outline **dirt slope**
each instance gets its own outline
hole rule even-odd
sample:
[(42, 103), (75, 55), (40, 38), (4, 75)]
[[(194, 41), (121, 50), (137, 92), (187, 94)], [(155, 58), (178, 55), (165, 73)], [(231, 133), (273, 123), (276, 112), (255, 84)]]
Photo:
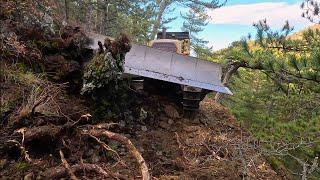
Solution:
[[(83, 115), (88, 113), (93, 115), (92, 108), (85, 100), (78, 97), (68, 95), (63, 88), (29, 72), (24, 72), (9, 66), (2, 66), (0, 79), (2, 84), (1, 88), (0, 145), (0, 179), (57, 179), (69, 177), (61, 162), (59, 151), (64, 152), (65, 158), (70, 165), (78, 179), (140, 179), (139, 167), (136, 161), (122, 143), (105, 138), (100, 138), (110, 149), (104, 147), (93, 138), (82, 133), (93, 128), (96, 123), (118, 123), (110, 130), (125, 136), (130, 139), (147, 162), (151, 176), (155, 179), (240, 179), (244, 178), (255, 179), (282, 179), (269, 166), (260, 154), (259, 143), (252, 139), (249, 134), (241, 129), (234, 118), (227, 109), (214, 103), (211, 98), (207, 98), (201, 103), (200, 112), (193, 120), (182, 118), (182, 109), (169, 98), (144, 92), (138, 93), (136, 105), (127, 110), (123, 118), (103, 119), (99, 122), (94, 122), (90, 120), (80, 119)], [(108, 173), (104, 175), (87, 167), (102, 167)]]
[[(241, 179), (245, 177), (252, 179), (281, 179), (257, 152), (254, 140), (250, 138), (249, 134), (245, 132), (237, 125), (236, 120), (225, 107), (215, 104), (211, 98), (205, 98), (201, 105), (200, 112), (194, 120), (172, 117), (173, 113), (167, 112), (166, 115), (160, 115), (156, 122), (151, 124), (146, 124), (146, 131), (137, 131), (136, 137), (134, 137), (134, 142), (141, 152), (149, 164), (152, 175), (161, 179)], [(174, 106), (162, 101), (164, 107), (170, 107), (173, 112), (175, 111)]]

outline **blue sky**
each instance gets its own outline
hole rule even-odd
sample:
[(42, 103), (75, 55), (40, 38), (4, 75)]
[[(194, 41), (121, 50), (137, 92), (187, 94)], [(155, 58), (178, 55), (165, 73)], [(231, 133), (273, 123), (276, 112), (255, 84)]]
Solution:
[[(273, 29), (280, 29), (287, 19), (295, 29), (294, 31), (298, 31), (312, 24), (309, 21), (301, 17), (302, 10), (300, 9), (300, 5), (304, 0), (228, 0), (226, 5), (218, 9), (208, 11), (211, 19), (204, 31), (199, 34), (199, 36), (204, 38), (209, 41), (209, 46), (212, 46), (214, 50), (225, 48), (232, 42), (241, 39), (241, 37), (248, 35), (248, 33), (255, 34), (255, 30), (252, 25), (253, 23), (266, 18), (268, 23)], [(168, 25), (171, 27), (168, 31), (180, 31), (183, 21), (180, 17), (177, 20)], [(187, 9), (179, 7), (171, 14), (166, 15), (169, 16), (177, 16), (181, 13), (187, 12)]]

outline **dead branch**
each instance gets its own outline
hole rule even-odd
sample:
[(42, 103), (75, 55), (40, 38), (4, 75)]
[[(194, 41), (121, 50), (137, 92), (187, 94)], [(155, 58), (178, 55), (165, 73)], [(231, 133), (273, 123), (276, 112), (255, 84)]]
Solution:
[[(103, 177), (108, 178), (111, 176), (112, 176), (110, 173), (110, 175), (101, 167), (95, 164), (92, 164), (84, 163), (82, 164), (77, 164), (70, 167), (71, 172), (74, 173), (75, 173), (86, 170), (89, 171), (95, 172), (102, 175)], [(65, 177), (68, 173), (65, 167), (58, 166), (58, 167), (51, 168), (46, 170), (42, 175), (46, 178), (55, 179), (59, 179)], [(125, 178), (120, 178), (123, 176), (119, 175), (119, 178), (122, 179), (127, 179)], [(116, 174), (112, 174), (115, 176), (117, 176)]]
[(116, 155), (119, 161), (121, 159), (118, 153), (110, 147), (105, 143), (96, 137), (90, 134), (88, 134), (88, 135), (97, 141), (102, 147), (108, 151), (110, 151), (116, 154)]
[(124, 144), (128, 150), (128, 151), (137, 161), (140, 167), (140, 169), (142, 177), (143, 180), (151, 180), (147, 165), (143, 157), (142, 156), (130, 140), (126, 137), (122, 135), (105, 130), (96, 129), (92, 129), (88, 131), (84, 130), (83, 134), (90, 134), (94, 136), (99, 137), (103, 136), (113, 140), (118, 141)]
[(64, 155), (62, 151), (61, 150), (59, 151), (61, 159), (63, 165), (67, 171), (69, 175), (72, 180), (78, 180), (78, 179), (72, 171), (69, 164), (68, 163), (64, 157)]
[(35, 103), (31, 109), (30, 116), (31, 114), (31, 116), (35, 114), (36, 108), (42, 104), (42, 103), (46, 102), (49, 97), (49, 95), (47, 95), (42, 99), (41, 99), (36, 102)]
[(14, 140), (8, 140), (7, 143), (13, 143), (17, 146), (18, 146), (21, 151), (21, 156), (22, 154), (24, 158), (28, 163), (32, 163), (32, 161), (29, 155), (27, 150), (26, 150), (24, 146), (21, 145), (18, 141)]

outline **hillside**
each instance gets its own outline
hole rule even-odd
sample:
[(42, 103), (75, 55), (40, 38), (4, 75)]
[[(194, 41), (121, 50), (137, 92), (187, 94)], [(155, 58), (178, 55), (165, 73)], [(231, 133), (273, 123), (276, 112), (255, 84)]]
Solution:
[[(219, 51), (218, 55), (212, 54), (205, 40), (196, 36), (207, 26), (210, 16), (209, 11), (224, 6), (220, 1), (194, 0), (150, 0), (142, 1), (122, 0), (98, 1), (58, 0), (28, 0), (20, 1), (2, 0), (0, 4), (0, 179), (126, 179), (161, 180), (200, 179), (319, 179), (320, 135), (320, 31), (302, 31), (286, 38), (292, 28), (285, 26), (281, 31), (274, 31), (264, 20), (254, 25), (257, 30), (254, 42), (251, 37), (234, 42), (229, 48)], [(181, 10), (187, 7), (189, 11), (179, 15), (184, 21), (181, 25), (185, 32), (182, 40), (177, 43), (179, 38), (172, 34), (167, 37), (164, 28), (161, 38), (175, 38), (171, 44), (159, 44), (165, 48), (169, 46), (187, 52), (192, 46), (197, 57), (216, 61), (214, 68), (207, 62), (194, 58), (192, 67), (182, 61), (186, 59), (180, 54), (177, 62), (168, 62), (165, 70), (173, 69), (182, 75), (175, 80), (178, 84), (153, 79), (140, 72), (143, 61), (139, 60), (136, 74), (127, 71), (133, 69), (124, 62), (127, 54), (149, 60), (173, 58), (175, 54), (166, 55), (160, 51), (143, 47), (144, 51), (139, 51), (133, 44), (150, 44), (158, 32), (176, 19), (170, 12), (174, 9)], [(208, 87), (218, 89), (228, 85), (234, 96), (225, 96), (202, 89), (200, 93), (192, 87), (181, 86), (187, 81), (191, 82), (192, 78), (196, 78), (193, 85), (199, 88)], [(153, 71), (163, 64), (152, 60), (154, 66), (145, 66), (145, 72), (166, 77), (171, 76), (166, 72)], [(89, 38), (89, 32), (105, 38), (93, 44), (98, 49), (92, 49), (93, 40)], [(199, 67), (190, 79), (188, 70)], [(199, 76), (212, 80), (204, 83)], [(198, 101), (203, 98), (198, 111)], [(130, 63), (136, 63), (134, 57)], [(317, 24), (313, 29), (320, 29)]]
[(297, 40), (302, 38), (303, 33), (304, 33), (310, 30), (313, 31), (320, 30), (320, 26), (319, 24), (315, 24), (311, 26), (304, 29), (289, 36), (289, 39), (293, 40)]
[(52, 33), (31, 28), (12, 21), (2, 21), (3, 28), (1, 62), (0, 80), (1, 84), (0, 139), (0, 177), (4, 179), (93, 179), (134, 179), (141, 178), (148, 179), (150, 175), (154, 179), (240, 179), (244, 178), (279, 179), (281, 176), (274, 172), (260, 153), (260, 145), (251, 135), (240, 127), (227, 109), (213, 102), (212, 98), (207, 98), (202, 102), (199, 114), (192, 120), (183, 118), (181, 104), (176, 102), (176, 98), (166, 96), (169, 92), (160, 95), (152, 91), (137, 91), (128, 86), (127, 81), (122, 81), (117, 79), (120, 74), (123, 54), (128, 51), (129, 43), (125, 35), (121, 35), (109, 43), (110, 52), (100, 52), (94, 53), (86, 47), (88, 40), (84, 31), (79, 26), (62, 26), (57, 33)]
[[(112, 178), (129, 179), (139, 177), (139, 168), (135, 161), (125, 147), (116, 141), (110, 140), (104, 138), (98, 141), (82, 133), (85, 129), (99, 127), (84, 114), (95, 114), (83, 98), (68, 94), (62, 86), (51, 82), (30, 72), (24, 72), (14, 66), (2, 63), (1, 78), (2, 119), (1, 136), (1, 166), (0, 176), (5, 179), (25, 178), (29, 179), (49, 177), (53, 179), (68, 177), (68, 173), (64, 171), (59, 153), (62, 149), (66, 160), (77, 178), (83, 179), (95, 177), (99, 179)], [(240, 179), (244, 177), (266, 179), (276, 179), (280, 178), (269, 166), (259, 152), (259, 142), (252, 139), (250, 134), (240, 128), (235, 119), (226, 108), (214, 103), (211, 98), (207, 98), (202, 102), (200, 112), (194, 120), (185, 119), (181, 117), (182, 109), (169, 99), (162, 96), (142, 93), (137, 100), (138, 105), (128, 113), (138, 110), (143, 113), (139, 115), (130, 115), (124, 118), (106, 119), (97, 124), (104, 125), (100, 123), (118, 123), (108, 129), (124, 135), (130, 139), (147, 162), (152, 177), (163, 179)], [(45, 101), (40, 103), (34, 110), (35, 114), (26, 117), (27, 108), (32, 108), (32, 104), (42, 100), (46, 96), (50, 97)], [(89, 169), (93, 167), (103, 168), (107, 175), (96, 169)], [(72, 127), (68, 122), (80, 123)], [(44, 88), (44, 91), (38, 91), (38, 88)], [(16, 122), (21, 119), (26, 122)], [(103, 139), (106, 144), (101, 145)], [(62, 128), (68, 131), (58, 130)], [(81, 169), (82, 163), (85, 168)]]

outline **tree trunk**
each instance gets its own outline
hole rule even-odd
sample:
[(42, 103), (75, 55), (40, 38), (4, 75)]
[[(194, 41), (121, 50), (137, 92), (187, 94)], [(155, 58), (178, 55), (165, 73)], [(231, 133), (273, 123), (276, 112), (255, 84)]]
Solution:
[(103, 6), (102, 2), (103, 4), (102, 0), (97, 0), (97, 11), (95, 27), (96, 31), (97, 32), (101, 34), (101, 32), (102, 34), (101, 29), (103, 18), (103, 8), (100, 8)]
[(92, 24), (93, 19), (93, 15), (92, 17), (93, 11), (93, 5), (91, 1), (91, 0), (88, 2), (88, 5), (86, 13), (86, 18), (87, 24), (86, 22), (87, 28), (87, 30), (90, 31), (92, 30), (93, 22)]
[(69, 21), (69, 4), (68, 0), (66, 0), (64, 1), (65, 7), (65, 21), (68, 25)]
[[(242, 66), (239, 65), (231, 64), (224, 76), (222, 83), (225, 86), (227, 86), (232, 76), (239, 68), (240, 67)], [(223, 93), (221, 93), (217, 92), (214, 99), (216, 103), (220, 103), (223, 97)]]
[(160, 6), (159, 12), (158, 12), (156, 20), (153, 26), (153, 28), (151, 34), (151, 40), (154, 40), (160, 26), (162, 20), (163, 14), (165, 10), (168, 6), (168, 0), (162, 0)]

